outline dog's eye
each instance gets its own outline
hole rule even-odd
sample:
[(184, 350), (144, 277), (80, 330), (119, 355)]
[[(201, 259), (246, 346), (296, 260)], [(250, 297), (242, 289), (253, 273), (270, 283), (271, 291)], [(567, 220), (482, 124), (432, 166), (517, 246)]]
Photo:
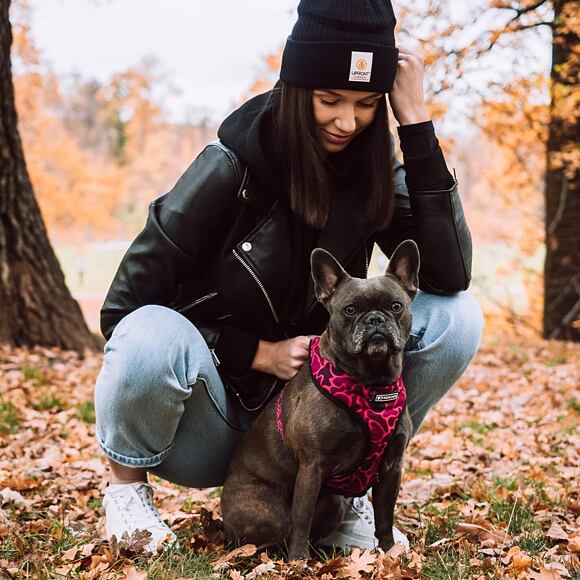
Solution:
[(355, 314), (356, 310), (355, 306), (353, 305), (349, 305), (345, 307), (344, 311), (347, 315), (351, 315)]
[(401, 311), (403, 308), (403, 307), (402, 303), (398, 302), (393, 302), (391, 306), (392, 311), (396, 313), (401, 312)]

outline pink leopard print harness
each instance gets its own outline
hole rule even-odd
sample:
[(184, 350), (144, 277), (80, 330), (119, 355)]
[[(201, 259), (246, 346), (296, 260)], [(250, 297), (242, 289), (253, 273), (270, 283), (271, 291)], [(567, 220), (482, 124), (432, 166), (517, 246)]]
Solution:
[[(333, 477), (323, 484), (329, 491), (346, 496), (363, 496), (377, 480), (379, 468), (382, 457), (387, 448), (390, 437), (406, 405), (406, 392), (402, 377), (398, 378), (394, 384), (382, 386), (370, 385), (355, 382), (352, 378), (333, 366), (331, 362), (322, 356), (319, 349), (320, 338), (316, 337), (310, 341), (310, 368), (313, 382), (322, 394), (351, 413), (363, 425), (367, 442), (367, 451), (363, 460), (355, 470), (348, 474)], [(282, 419), (282, 392), (278, 398), (276, 412), (276, 424), (282, 440), (284, 440), (284, 429)]]

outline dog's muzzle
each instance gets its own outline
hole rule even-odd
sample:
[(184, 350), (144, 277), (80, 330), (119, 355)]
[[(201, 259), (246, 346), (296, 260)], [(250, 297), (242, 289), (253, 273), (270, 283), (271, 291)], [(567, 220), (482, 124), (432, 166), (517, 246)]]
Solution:
[(400, 351), (404, 347), (404, 343), (401, 338), (400, 330), (394, 319), (390, 316), (380, 311), (371, 311), (361, 319), (360, 323), (364, 330), (364, 342), (368, 345), (377, 346), (383, 343), (388, 343), (389, 350)]

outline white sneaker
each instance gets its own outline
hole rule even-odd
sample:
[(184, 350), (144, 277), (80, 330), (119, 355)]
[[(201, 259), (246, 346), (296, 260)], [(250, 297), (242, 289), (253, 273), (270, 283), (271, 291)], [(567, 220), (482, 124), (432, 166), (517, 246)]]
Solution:
[(152, 536), (151, 542), (145, 546), (145, 550), (150, 553), (155, 553), (161, 549), (168, 547), (176, 543), (177, 537), (164, 522), (152, 501), (153, 497), (153, 491), (150, 484), (143, 482), (128, 484), (117, 484), (111, 485), (106, 489), (103, 504), (105, 510), (106, 532), (109, 540), (114, 534), (119, 541), (125, 531), (130, 536), (135, 530), (148, 530)]
[[(373, 549), (378, 547), (378, 541), (375, 535), (374, 510), (370, 501), (367, 495), (361, 497), (357, 497), (347, 501), (347, 507), (345, 515), (342, 521), (336, 529), (330, 534), (317, 542), (321, 545), (326, 546), (334, 546), (341, 549), (354, 548)], [(399, 543), (403, 545), (407, 551), (410, 548), (408, 538), (397, 528), (393, 527), (393, 535), (395, 543)]]

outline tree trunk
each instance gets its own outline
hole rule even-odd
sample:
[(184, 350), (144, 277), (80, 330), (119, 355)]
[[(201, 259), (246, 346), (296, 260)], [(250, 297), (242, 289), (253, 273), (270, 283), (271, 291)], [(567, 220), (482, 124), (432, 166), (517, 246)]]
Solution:
[(9, 14), (10, 0), (0, 0), (0, 220), (0, 342), (16, 346), (31, 346), (35, 345), (56, 346), (66, 349), (80, 350), (97, 347), (98, 343), (87, 327), (78, 304), (72, 297), (65, 284), (64, 276), (50, 243), (34, 194), (27, 170), (21, 141), (18, 131), (12, 79), (10, 55), (12, 36)]
[(547, 147), (547, 167), (545, 193), (546, 207), (546, 258), (544, 272), (544, 303), (543, 334), (545, 338), (580, 341), (580, 206), (578, 144), (579, 129), (577, 105), (572, 107), (573, 92), (578, 81), (579, 72), (578, 55), (578, 31), (573, 29), (572, 16), (578, 9), (575, 0), (554, 0), (554, 17), (552, 55), (550, 122)]

